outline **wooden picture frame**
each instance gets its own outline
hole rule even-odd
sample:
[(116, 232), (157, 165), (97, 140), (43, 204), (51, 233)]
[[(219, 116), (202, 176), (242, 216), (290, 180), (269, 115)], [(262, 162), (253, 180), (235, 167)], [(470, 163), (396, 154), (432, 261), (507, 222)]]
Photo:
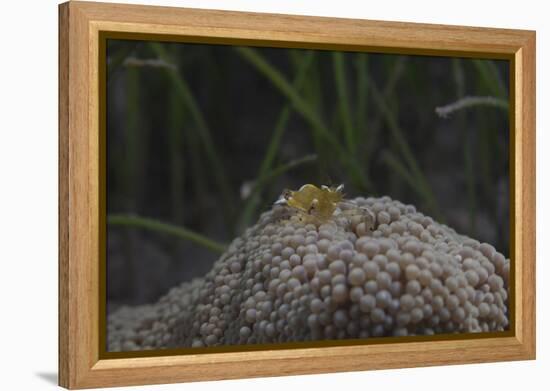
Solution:
[[(81, 388), (166, 383), (191, 381), (303, 374), (531, 359), (535, 359), (535, 33), (530, 31), (265, 14), (70, 1), (59, 6), (59, 385), (69, 388)], [(105, 202), (103, 172), (105, 163), (103, 140), (100, 129), (105, 114), (101, 83), (101, 63), (105, 32), (185, 42), (234, 43), (282, 47), (325, 48), (411, 54), (506, 59), (510, 61), (511, 133), (510, 175), (511, 179), (511, 253), (512, 264), (510, 288), (513, 296), (511, 330), (501, 337), (435, 339), (428, 342), (409, 340), (400, 342), (268, 350), (120, 358), (105, 358), (101, 351), (100, 325), (105, 316), (101, 302), (105, 297), (100, 284), (103, 267), (99, 261), (105, 248), (100, 239), (105, 230), (105, 217), (100, 214)]]

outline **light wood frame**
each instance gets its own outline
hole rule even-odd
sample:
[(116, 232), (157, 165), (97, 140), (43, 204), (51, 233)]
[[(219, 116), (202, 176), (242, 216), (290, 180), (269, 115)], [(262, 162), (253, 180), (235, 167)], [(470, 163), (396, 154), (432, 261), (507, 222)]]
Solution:
[[(220, 11), (80, 2), (71, 2), (59, 5), (59, 348), (59, 384), (68, 388), (82, 388), (317, 373), (529, 359), (535, 359), (535, 33), (531, 31), (464, 27)], [(348, 49), (368, 51), (510, 59), (511, 68), (511, 165), (511, 246), (512, 270), (510, 286), (516, 297), (512, 308), (512, 331), (504, 338), (456, 339), (353, 346), (340, 346), (149, 357), (105, 359), (100, 357), (99, 344), (100, 298), (100, 233), (104, 230), (100, 216), (101, 197), (100, 186), (101, 159), (99, 73), (99, 35), (104, 31), (150, 34), (216, 42), (242, 42), (269, 46)]]

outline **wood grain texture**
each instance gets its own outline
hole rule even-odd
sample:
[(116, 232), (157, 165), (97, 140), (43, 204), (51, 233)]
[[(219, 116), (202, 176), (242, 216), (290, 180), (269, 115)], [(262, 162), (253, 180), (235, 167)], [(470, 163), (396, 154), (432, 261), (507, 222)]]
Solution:
[(521, 58), (522, 63), (521, 82), (521, 111), (517, 126), (521, 127), (521, 136), (520, 145), (522, 149), (522, 159), (516, 159), (515, 164), (523, 169), (521, 187), (516, 186), (516, 192), (522, 192), (522, 214), (516, 218), (522, 223), (522, 230), (518, 234), (521, 238), (521, 253), (516, 255), (522, 265), (522, 281), (516, 280), (517, 289), (522, 292), (522, 302), (518, 306), (523, 311), (521, 320), (522, 330), (517, 334), (531, 358), (535, 359), (536, 351), (536, 335), (535, 304), (536, 281), (535, 275), (536, 265), (536, 137), (536, 126), (535, 122), (536, 114), (536, 45), (535, 34), (531, 33), (529, 37), (516, 56)]
[[(60, 4), (59, 90), (59, 385), (70, 388), (131, 385), (313, 373), (529, 359), (535, 356), (535, 33), (528, 31), (310, 17), (78, 2)], [(99, 33), (104, 31), (148, 34), (161, 39), (188, 41), (198, 39), (221, 43), (244, 43), (270, 46), (323, 48), (440, 55), (456, 55), (510, 59), (514, 64), (514, 94), (512, 170), (514, 181), (514, 254), (515, 324), (514, 335), (509, 337), (427, 342), (412, 342), (340, 347), (310, 348), (119, 359), (99, 359), (99, 204), (100, 168), (98, 62)]]
[(441, 55), (449, 51), (476, 52), (481, 55), (486, 52), (508, 55), (519, 48), (525, 40), (524, 32), (516, 30), (437, 25), (433, 24), (408, 23), (284, 15), (161, 7), (80, 2), (73, 2), (94, 20), (100, 20), (104, 25), (106, 30), (150, 33), (157, 34), (246, 39), (275, 42), (280, 41), (286, 46), (293, 42), (313, 44), (318, 43), (324, 46), (328, 44), (339, 44), (369, 48), (394, 48), (402, 52), (409, 48), (415, 53), (426, 51)]
[(69, 348), (69, 321), (68, 298), (69, 294), (68, 283), (69, 237), (68, 233), (69, 225), (68, 219), (69, 207), (69, 186), (68, 182), (69, 174), (68, 166), (69, 130), (68, 120), (69, 116), (69, 79), (68, 74), (69, 54), (68, 45), (69, 41), (68, 22), (68, 15), (69, 7), (59, 7), (59, 112), (59, 171), (58, 180), (59, 194), (58, 199), (59, 217), (58, 221), (59, 227), (59, 256), (58, 277), (59, 285), (58, 289), (60, 299), (58, 304), (59, 320), (59, 364), (59, 384), (70, 384), (68, 377), (70, 372), (69, 359), (70, 355)]

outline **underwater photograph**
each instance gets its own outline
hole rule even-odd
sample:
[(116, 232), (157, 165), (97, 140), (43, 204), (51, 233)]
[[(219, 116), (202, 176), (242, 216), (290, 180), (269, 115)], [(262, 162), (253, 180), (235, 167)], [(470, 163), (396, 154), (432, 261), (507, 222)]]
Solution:
[(388, 338), (502, 332), (510, 329), (510, 62), (506, 60), (284, 48), (108, 39), (106, 61), (106, 351), (113, 352), (256, 345), (348, 340), (360, 343)]

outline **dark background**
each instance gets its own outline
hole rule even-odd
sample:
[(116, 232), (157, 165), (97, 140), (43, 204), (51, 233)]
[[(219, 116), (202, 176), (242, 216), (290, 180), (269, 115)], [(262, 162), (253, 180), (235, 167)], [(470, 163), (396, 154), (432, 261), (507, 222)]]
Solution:
[(469, 96), (489, 96), (505, 103), (508, 99), (509, 66), (507, 61), (267, 48), (239, 48), (231, 46), (108, 40), (107, 105), (107, 294), (109, 311), (120, 305), (152, 302), (177, 283), (204, 275), (219, 255), (214, 248), (165, 232), (181, 226), (224, 246), (251, 225), (262, 211), (267, 210), (284, 188), (297, 188), (304, 183), (345, 185), (348, 197), (389, 195), (478, 240), (489, 242), (505, 255), (509, 255), (509, 124), (506, 106), (477, 105), (454, 112), (442, 119), (434, 110)]

